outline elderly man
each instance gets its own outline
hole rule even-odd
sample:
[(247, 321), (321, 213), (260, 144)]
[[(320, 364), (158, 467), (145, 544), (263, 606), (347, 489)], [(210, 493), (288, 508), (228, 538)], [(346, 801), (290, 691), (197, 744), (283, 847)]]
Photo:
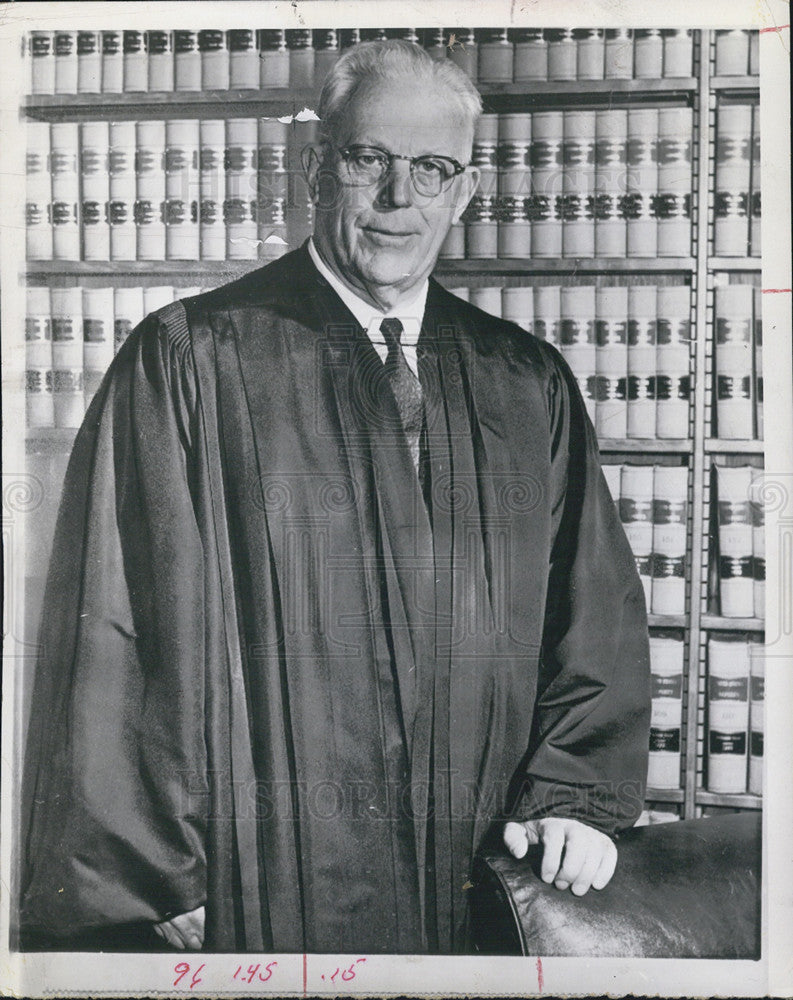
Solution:
[(315, 234), (308, 244), (234, 283), (162, 310), (144, 320), (117, 356), (76, 441), (58, 528), (29, 746), (22, 926), (49, 939), (109, 927), (153, 927), (175, 947), (260, 951), (447, 952), (466, 948), (466, 885), (473, 854), (492, 829), (518, 857), (541, 842), (543, 878), (578, 894), (606, 885), (617, 861), (612, 834), (634, 822), (642, 801), (648, 736), (649, 678), (644, 602), (634, 563), (598, 464), (595, 438), (573, 378), (555, 349), (457, 299), (429, 278), (449, 226), (459, 219), (478, 182), (469, 161), (480, 96), (452, 62), (435, 62), (410, 42), (365, 43), (343, 55), (325, 84), (320, 103), (321, 141), (303, 154), (316, 209)]

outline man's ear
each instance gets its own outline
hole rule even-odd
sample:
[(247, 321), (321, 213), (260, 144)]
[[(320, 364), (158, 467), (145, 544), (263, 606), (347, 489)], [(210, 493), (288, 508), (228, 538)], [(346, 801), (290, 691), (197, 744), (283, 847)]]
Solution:
[(463, 174), (460, 175), (452, 223), (455, 224), (459, 221), (464, 211), (477, 189), (480, 177), (480, 171), (478, 167), (474, 166), (468, 166)]
[(310, 144), (302, 149), (300, 156), (303, 169), (307, 182), (309, 193), (312, 201), (316, 201), (318, 190), (318, 177), (322, 162), (322, 147), (318, 144)]

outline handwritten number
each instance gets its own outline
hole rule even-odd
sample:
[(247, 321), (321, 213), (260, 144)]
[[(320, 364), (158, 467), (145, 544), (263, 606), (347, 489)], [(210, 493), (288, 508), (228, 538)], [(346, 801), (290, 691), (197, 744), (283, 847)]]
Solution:
[(190, 987), (192, 989), (199, 983), (202, 981), (198, 974), (200, 973), (205, 966), (203, 963), (196, 971), (192, 979)]
[(264, 976), (260, 973), (258, 978), (263, 982), (267, 982), (273, 973), (273, 967), (277, 965), (277, 961), (269, 962), (265, 967), (268, 975)]
[(177, 986), (181, 980), (190, 970), (190, 965), (184, 962), (175, 964), (177, 965), (174, 968), (174, 972), (179, 973), (173, 985)]

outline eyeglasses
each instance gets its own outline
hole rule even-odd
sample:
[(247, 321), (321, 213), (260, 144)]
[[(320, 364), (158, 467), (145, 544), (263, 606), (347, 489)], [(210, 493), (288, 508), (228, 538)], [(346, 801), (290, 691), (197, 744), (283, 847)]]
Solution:
[(352, 186), (366, 186), (378, 184), (389, 174), (396, 159), (409, 161), (411, 181), (417, 193), (429, 197), (435, 197), (448, 188), (455, 177), (464, 172), (466, 166), (452, 158), (441, 155), (427, 154), (415, 157), (409, 157), (389, 152), (378, 147), (359, 145), (353, 145), (338, 149), (343, 161), (342, 179)]

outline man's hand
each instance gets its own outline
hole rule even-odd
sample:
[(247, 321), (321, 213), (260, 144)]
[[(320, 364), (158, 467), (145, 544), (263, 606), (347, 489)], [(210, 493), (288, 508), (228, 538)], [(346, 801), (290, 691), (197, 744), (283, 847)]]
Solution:
[(617, 850), (611, 839), (603, 833), (576, 820), (551, 817), (532, 821), (506, 823), (503, 835), (504, 843), (515, 858), (524, 858), (530, 845), (543, 844), (541, 876), (546, 883), (553, 882), (558, 889), (565, 890), (569, 887), (575, 895), (584, 895), (591, 887), (599, 890), (605, 887), (614, 873), (617, 861)]
[(199, 950), (203, 947), (205, 918), (205, 908), (202, 906), (189, 912), (178, 915), (169, 920), (154, 925), (155, 932), (173, 947), (182, 950)]

